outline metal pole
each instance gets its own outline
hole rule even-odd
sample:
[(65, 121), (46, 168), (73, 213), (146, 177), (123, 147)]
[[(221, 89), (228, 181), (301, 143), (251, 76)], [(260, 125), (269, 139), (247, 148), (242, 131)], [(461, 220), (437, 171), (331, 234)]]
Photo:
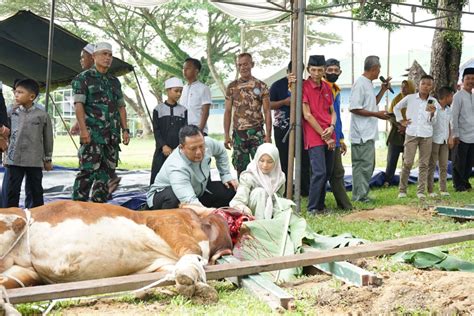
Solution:
[(302, 151), (302, 90), (303, 80), (302, 82), (303, 74), (303, 57), (304, 53), (303, 49), (304, 39), (304, 21), (306, 5), (306, 0), (298, 0), (297, 13), (298, 17), (297, 34), (298, 34), (297, 41), (297, 73), (296, 77), (297, 81), (296, 90), (296, 144), (295, 149), (296, 153), (295, 170), (296, 177), (295, 178), (295, 192), (294, 201), (296, 204), (296, 209), (297, 213), (301, 213), (301, 173)]
[[(354, 22), (352, 19), (351, 24), (351, 82), (353, 86), (355, 80), (355, 76), (354, 55)], [(351, 12), (351, 16), (353, 15)]]
[(52, 96), (50, 95), (51, 102), (54, 107), (58, 113), (61, 120), (68, 134), (74, 145), (77, 151), (79, 148), (76, 143), (72, 135), (70, 130), (67, 125), (60, 110), (59, 110), (57, 105), (54, 101)]
[(240, 47), (241, 53), (244, 53), (245, 51), (245, 27), (243, 23), (240, 26)]
[[(295, 146), (295, 132), (296, 110), (295, 103), (296, 105), (296, 89), (295, 84), (291, 84), (291, 96), (290, 117), (289, 136), (287, 140), (288, 144), (288, 159), (287, 182), (286, 196), (289, 200), (293, 199), (294, 168)], [(294, 75), (296, 72), (296, 66), (298, 62), (296, 56), (296, 43), (295, 43), (297, 36), (297, 18), (296, 7), (294, 1), (291, 1), (291, 7), (293, 12), (291, 16), (291, 39), (290, 37), (291, 55), (292, 67), (291, 71)]]
[(138, 79), (138, 77), (135, 71), (135, 69), (133, 69), (133, 71), (137, 84), (145, 106), (147, 112), (151, 123), (153, 124), (153, 119), (149, 110), (145, 97)]
[(48, 53), (46, 80), (45, 103), (45, 111), (48, 112), (49, 102), (50, 88), (51, 78), (52, 58), (53, 54), (54, 30), (54, 23), (55, 5), (56, 1), (52, 0), (51, 4), (50, 19), (49, 32)]

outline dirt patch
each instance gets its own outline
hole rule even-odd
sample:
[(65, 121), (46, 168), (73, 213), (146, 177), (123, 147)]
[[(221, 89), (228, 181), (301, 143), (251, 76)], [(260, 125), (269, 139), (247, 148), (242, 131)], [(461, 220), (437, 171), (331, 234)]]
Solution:
[(361, 211), (352, 213), (347, 215), (341, 219), (346, 222), (361, 221), (371, 221), (369, 220), (378, 221), (406, 221), (421, 220), (425, 220), (432, 217), (433, 211), (429, 210), (421, 209), (404, 205), (395, 205), (391, 206), (387, 206), (380, 208), (376, 208), (372, 210)]
[(308, 300), (313, 305), (315, 314), (358, 314), (362, 315), (371, 314), (382, 314), (420, 312), (429, 312), (453, 315), (461, 314), (471, 315), (474, 311), (474, 274), (463, 272), (426, 271), (415, 270), (383, 273), (383, 285), (376, 287), (352, 287), (332, 280), (322, 281), (311, 278), (300, 284), (288, 283), (284, 286), (295, 293), (295, 298)]

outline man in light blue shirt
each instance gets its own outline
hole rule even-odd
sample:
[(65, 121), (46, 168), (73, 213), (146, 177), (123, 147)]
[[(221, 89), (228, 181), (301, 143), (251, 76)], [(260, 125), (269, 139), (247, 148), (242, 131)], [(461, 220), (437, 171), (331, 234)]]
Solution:
[[(209, 137), (204, 137), (198, 126), (188, 125), (182, 128), (179, 133), (179, 149), (173, 151), (163, 165), (147, 193), (147, 204), (150, 209), (166, 209), (177, 208), (180, 203), (192, 204), (200, 206), (213, 207), (227, 206), (235, 194), (238, 184), (237, 180), (230, 173), (228, 156), (223, 144)], [(221, 181), (211, 181), (210, 176), (211, 157), (215, 157)]]

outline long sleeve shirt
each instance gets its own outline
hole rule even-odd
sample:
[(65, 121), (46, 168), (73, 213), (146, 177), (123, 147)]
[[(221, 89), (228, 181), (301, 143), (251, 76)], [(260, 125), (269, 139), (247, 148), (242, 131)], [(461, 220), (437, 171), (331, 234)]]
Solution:
[(178, 200), (183, 203), (202, 205), (198, 198), (203, 195), (206, 190), (207, 183), (210, 177), (210, 170), (211, 158), (215, 157), (218, 171), (222, 182), (225, 183), (235, 178), (230, 173), (228, 156), (223, 144), (209, 137), (205, 137), (206, 150), (202, 162), (192, 162), (179, 150), (174, 150), (170, 155), (163, 165), (147, 193), (147, 202), (150, 207), (153, 205), (153, 198), (155, 193), (163, 190), (168, 187), (171, 187)]
[(449, 138), (450, 124), (452, 115), (451, 107), (447, 106), (443, 109), (441, 106), (437, 111), (437, 116), (436, 120), (433, 124), (433, 136), (432, 141), (436, 144), (447, 144)]
[(52, 124), (49, 116), (46, 112), (39, 109), (34, 105), (28, 109), (22, 106), (11, 109), (9, 114), (11, 123), (11, 131), (10, 142), (6, 157), (6, 164), (25, 167), (44, 167), (44, 161), (52, 160), (53, 144), (53, 135)]
[(165, 102), (156, 106), (153, 112), (153, 128), (156, 148), (159, 150), (165, 145), (166, 145), (173, 149), (179, 145), (179, 131), (183, 126), (187, 125), (187, 111), (185, 107), (179, 104), (171, 105)]
[(463, 89), (455, 94), (453, 98), (452, 109), (452, 121), (453, 137), (458, 137), (462, 142), (471, 144), (474, 143), (474, 95)]
[(406, 95), (394, 108), (394, 112), (397, 122), (403, 121), (402, 109), (406, 108), (406, 119), (412, 122), (406, 127), (406, 135), (417, 137), (423, 137), (425, 138), (433, 136), (433, 124), (436, 119), (436, 112), (433, 117), (432, 117), (430, 112), (426, 111), (426, 107), (429, 100), (432, 100), (436, 108), (441, 108), (436, 99), (430, 96), (425, 100), (421, 99), (418, 93)]

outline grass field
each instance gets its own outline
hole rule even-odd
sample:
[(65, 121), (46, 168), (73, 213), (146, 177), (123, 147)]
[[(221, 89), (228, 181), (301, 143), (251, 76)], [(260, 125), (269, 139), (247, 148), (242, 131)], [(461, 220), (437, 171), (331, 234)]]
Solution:
[[(306, 218), (312, 229), (322, 234), (331, 235), (346, 233), (372, 241), (379, 241), (440, 232), (446, 232), (470, 228), (474, 228), (474, 221), (469, 221), (462, 223), (446, 217), (434, 216), (421, 220), (393, 221), (355, 221), (351, 222), (343, 221), (342, 217), (350, 213), (336, 210), (336, 204), (331, 193), (328, 193), (326, 203), (328, 208), (333, 210), (329, 214), (315, 217), (307, 215), (304, 210), (302, 215)], [(125, 297), (121, 300), (138, 305), (160, 303), (158, 314), (217, 315), (259, 315), (270, 314), (271, 310), (263, 303), (248, 295), (242, 290), (236, 290), (227, 284), (220, 282), (212, 282), (219, 292), (220, 304), (205, 306), (191, 302), (179, 296), (157, 294), (151, 301), (144, 302)], [(418, 209), (430, 210), (437, 205), (453, 205), (460, 206), (468, 204), (474, 204), (474, 194), (470, 192), (457, 193), (452, 190), (452, 184), (448, 181), (448, 186), (451, 196), (443, 199), (429, 198), (422, 202), (415, 197), (415, 189), (413, 185), (409, 186), (408, 199), (397, 199), (398, 189), (394, 187), (373, 189), (370, 195), (373, 201), (367, 204), (356, 202), (354, 212), (394, 205), (405, 205)], [(126, 169), (149, 169), (154, 151), (154, 141), (150, 138), (132, 140), (129, 146), (122, 146), (121, 161), (119, 167)], [(56, 164), (74, 167), (78, 166), (74, 146), (66, 137), (57, 137), (55, 144), (54, 160)], [(468, 261), (474, 262), (474, 241), (446, 246), (442, 248), (449, 250), (451, 254)], [(312, 305), (316, 297), (298, 297), (298, 292), (289, 291), (298, 298), (296, 310), (285, 314), (292, 315), (304, 315), (313, 314)], [(379, 259), (378, 272), (385, 271), (394, 271), (402, 269), (415, 269), (411, 266), (392, 262), (388, 256)], [(377, 167), (385, 167), (386, 150), (377, 150)], [(67, 310), (74, 302), (70, 301), (59, 304), (55, 312), (60, 313)], [(33, 304), (20, 305), (21, 312), (29, 314), (37, 312), (33, 308)], [(307, 198), (302, 199), (302, 210), (306, 209)], [(350, 165), (350, 159), (348, 155), (344, 160), (344, 164)]]

